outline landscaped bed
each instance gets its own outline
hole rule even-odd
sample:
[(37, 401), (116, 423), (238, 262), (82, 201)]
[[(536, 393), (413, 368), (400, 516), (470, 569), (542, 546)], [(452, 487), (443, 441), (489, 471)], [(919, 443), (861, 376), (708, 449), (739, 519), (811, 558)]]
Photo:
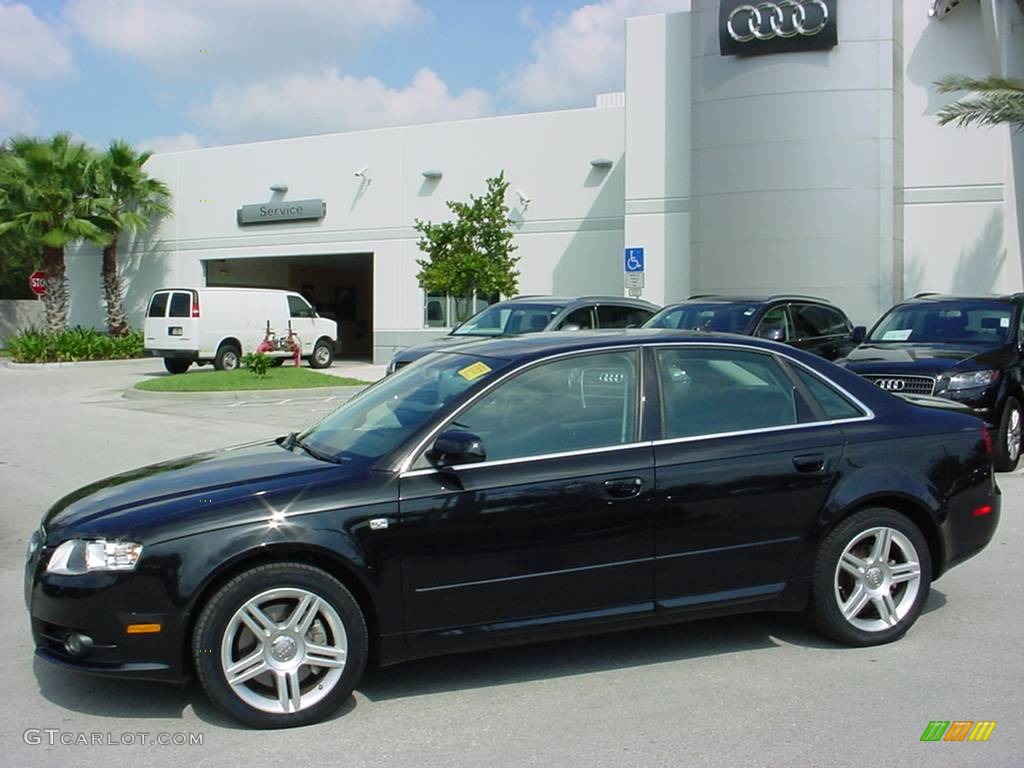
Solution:
[(230, 371), (199, 371), (193, 370), (186, 374), (161, 376), (136, 383), (135, 389), (153, 392), (206, 392), (318, 388), (329, 387), (368, 386), (371, 382), (347, 377), (339, 377), (321, 373), (305, 368), (286, 366), (269, 369), (265, 376), (260, 377), (245, 369)]

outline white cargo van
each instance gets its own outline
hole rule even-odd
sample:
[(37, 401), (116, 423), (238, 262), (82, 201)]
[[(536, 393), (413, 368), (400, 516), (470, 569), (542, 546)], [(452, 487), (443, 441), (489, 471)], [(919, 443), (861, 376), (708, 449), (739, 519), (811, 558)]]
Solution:
[(265, 339), (268, 323), (279, 348), (266, 353), (282, 361), (294, 354), (287, 350), (289, 327), (300, 349), (300, 354), (314, 368), (326, 368), (333, 363), (337, 333), (337, 322), (319, 317), (304, 297), (297, 293), (280, 290), (237, 288), (166, 288), (155, 291), (150, 300), (144, 324), (145, 355), (163, 358), (166, 369), (172, 373), (184, 373), (193, 361), (203, 365), (211, 361), (218, 370), (230, 370), (240, 367), (242, 355), (255, 351)]

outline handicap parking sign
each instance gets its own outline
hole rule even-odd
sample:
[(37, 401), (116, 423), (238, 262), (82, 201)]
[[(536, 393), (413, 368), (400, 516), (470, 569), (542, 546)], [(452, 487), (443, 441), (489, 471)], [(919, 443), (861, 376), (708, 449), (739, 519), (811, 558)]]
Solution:
[(626, 273), (635, 272), (644, 272), (644, 248), (625, 248), (624, 268)]

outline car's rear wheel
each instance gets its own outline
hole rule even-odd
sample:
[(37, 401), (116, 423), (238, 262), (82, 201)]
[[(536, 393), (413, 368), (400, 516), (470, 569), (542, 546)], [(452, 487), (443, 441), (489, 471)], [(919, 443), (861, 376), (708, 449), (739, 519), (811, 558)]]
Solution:
[(846, 645), (865, 646), (886, 643), (901, 637), (918, 618), (930, 589), (931, 563), (927, 543), (918, 528), (906, 517), (890, 509), (873, 508), (860, 511), (840, 523), (821, 544), (816, 561), (809, 609), (813, 621), (824, 634)]
[(214, 360), (214, 368), (220, 371), (229, 370), (235, 370), (239, 368), (241, 364), (241, 353), (238, 347), (230, 343), (224, 343), (219, 347)]
[(1021, 454), (1021, 442), (1024, 431), (1022, 407), (1017, 399), (1010, 397), (1006, 401), (1000, 421), (1000, 426), (994, 453), (995, 470), (1002, 472), (1012, 471), (1018, 466)]
[(259, 566), (242, 574), (223, 586), (202, 609), (193, 637), (193, 654), (198, 676), (208, 696), (226, 712), (246, 725), (259, 728), (291, 727), (317, 722), (333, 712), (350, 696), (365, 667), (368, 645), (366, 624), (357, 602), (340, 582), (322, 570), (302, 564), (282, 563)]
[(190, 366), (191, 362), (190, 360), (181, 358), (163, 358), (165, 369), (172, 374), (181, 374), (186, 372)]

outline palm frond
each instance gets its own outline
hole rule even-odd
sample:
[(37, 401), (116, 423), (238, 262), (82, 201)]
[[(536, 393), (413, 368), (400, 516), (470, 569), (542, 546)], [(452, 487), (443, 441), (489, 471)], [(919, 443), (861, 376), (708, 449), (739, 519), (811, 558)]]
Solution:
[(935, 114), (940, 125), (952, 124), (962, 127), (973, 125), (991, 126), (1009, 124), (1017, 131), (1024, 129), (1024, 80), (995, 76), (976, 78), (959, 75), (948, 75), (935, 82), (935, 87), (939, 93), (965, 93), (970, 94), (948, 104)]

